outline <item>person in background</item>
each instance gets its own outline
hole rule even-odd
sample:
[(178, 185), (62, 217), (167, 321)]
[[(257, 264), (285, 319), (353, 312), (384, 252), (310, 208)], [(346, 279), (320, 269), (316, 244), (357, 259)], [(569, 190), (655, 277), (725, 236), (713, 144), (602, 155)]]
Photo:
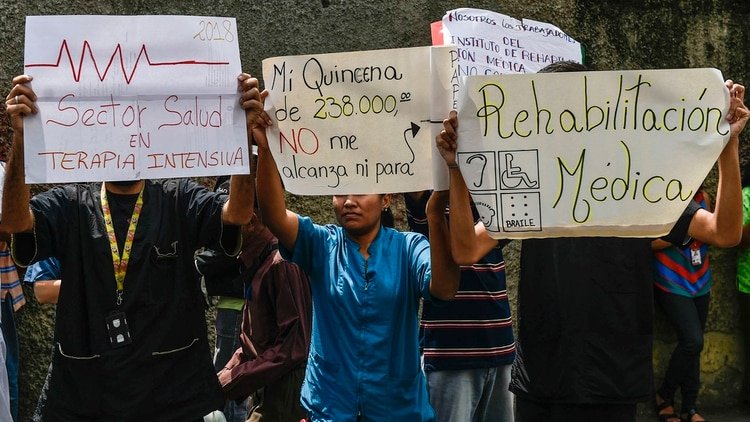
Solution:
[(58, 300), (61, 284), (60, 265), (59, 260), (53, 257), (48, 258), (37, 262), (28, 267), (24, 276), (24, 282), (33, 286), (35, 296), (38, 302), (44, 304), (56, 304)]
[(251, 223), (243, 227), (244, 246), (239, 258), (244, 268), (243, 275), (245, 298), (241, 336), (241, 346), (218, 375), (223, 390), (230, 400), (239, 400), (251, 394), (253, 405), (248, 420), (253, 422), (270, 421), (298, 421), (306, 416), (299, 399), (309, 350), (312, 314), (312, 303), (309, 282), (306, 276), (298, 266), (282, 258), (278, 250), (278, 241), (263, 223), (257, 211)]
[[(15, 318), (15, 314), (26, 302), (16, 267), (12, 259), (9, 246), (10, 236), (4, 232), (0, 237), (0, 304), (2, 317), (1, 329), (4, 340), (4, 357), (7, 380), (10, 409), (13, 421), (17, 421), (19, 416), (19, 344), (17, 328)], [(0, 161), (0, 182), (4, 178), (6, 165), (5, 161)]]
[[(0, 420), (9, 421), (14, 420), (11, 411), (11, 397), (8, 373), (8, 370), (6, 364), (6, 344), (4, 338), (4, 334), (0, 331)], [(0, 313), (0, 324), (3, 324), (2, 315)], [(4, 244), (6, 242), (0, 242)], [(7, 245), (5, 247), (7, 251)]]
[[(688, 245), (674, 246), (659, 238), (651, 242), (654, 253), (654, 296), (677, 333), (678, 342), (672, 354), (663, 380), (655, 395), (656, 412), (663, 422), (680, 422), (681, 418), (674, 412), (674, 395), (679, 386), (682, 398), (681, 405), (683, 418), (692, 421), (704, 421), (703, 417), (697, 413), (696, 404), (700, 383), (700, 356), (703, 346), (703, 336), (708, 312), (712, 282), (708, 256), (708, 245), (694, 238)], [(710, 197), (701, 186), (692, 199), (706, 210), (713, 211)]]
[(737, 260), (737, 281), (738, 299), (740, 310), (741, 326), (744, 343), (745, 361), (745, 368), (743, 374), (743, 384), (740, 398), (745, 404), (750, 404), (750, 161), (743, 166), (742, 181), (743, 224), (742, 233), (742, 238), (739, 246), (739, 250)]
[[(513, 397), (509, 389), (511, 365), (515, 357), (515, 352), (510, 305), (508, 300), (502, 247), (508, 242), (497, 242), (496, 246), (471, 265), (461, 266), (460, 284), (454, 300), (436, 306), (430, 302), (424, 302), (420, 325), (420, 343), (427, 380), (430, 401), (435, 410), (437, 422), (465, 421), (482, 422), (513, 422)], [(404, 195), (409, 226), (412, 231), (427, 235), (426, 201), (429, 196), (429, 192), (416, 192)]]
[(453, 297), (458, 287), (458, 269), (450, 255), (447, 225), (443, 214), (447, 201), (447, 192), (434, 192), (427, 207), (431, 243), (421, 234), (401, 232), (381, 226), (381, 213), (390, 206), (391, 194), (335, 195), (332, 200), (338, 225), (315, 225), (309, 217), (301, 216), (287, 209), (280, 175), (266, 139), (265, 128), (272, 123), (264, 112), (253, 133), (259, 148), (257, 179), (259, 204), (263, 221), (278, 239), (281, 254), (299, 265), (309, 276), (313, 300), (313, 315), (311, 344), (301, 401), (311, 421), (379, 421), (384, 420), (410, 422), (434, 420), (434, 413), (428, 399), (425, 376), (421, 370), (418, 343), (418, 315), (420, 300), (447, 300)]
[[(519, 286), (517, 354), (512, 370), (511, 389), (516, 396), (516, 419), (523, 422), (549, 421), (596, 420), (635, 422), (637, 403), (648, 400), (653, 393), (652, 342), (653, 318), (653, 292), (651, 239), (602, 237), (598, 238), (552, 238), (523, 240)], [(724, 247), (734, 246), (740, 240), (741, 204), (739, 169), (739, 136), (750, 117), (750, 113), (744, 103), (744, 86), (727, 81), (729, 100), (727, 118), (731, 127), (730, 139), (719, 157), (719, 178), (716, 209), (711, 213), (692, 201), (666, 238), (673, 244), (681, 244), (688, 235), (707, 243)], [(475, 227), (470, 208), (469, 192), (456, 162), (458, 115), (452, 111), (436, 140), (439, 151), (450, 170), (451, 248), (454, 259), (460, 264), (470, 264), (497, 244), (482, 225)], [(586, 71), (586, 67), (576, 62), (555, 62), (541, 72)]]
[[(202, 277), (208, 296), (217, 298), (215, 306), (216, 310), (215, 324), (216, 338), (213, 360), (214, 368), (217, 373), (223, 369), (234, 353), (241, 346), (240, 339), (242, 323), (242, 312), (244, 304), (244, 294), (242, 280), (244, 268), (241, 262), (237, 257), (227, 256), (222, 251), (210, 250), (201, 250), (196, 255), (196, 268)], [(249, 399), (238, 401), (228, 400), (222, 411), (227, 422), (245, 422), (248, 418), (248, 414), (251, 403)], [(220, 176), (216, 181), (214, 191), (222, 195), (228, 195), (229, 185), (229, 176)], [(243, 242), (250, 240), (243, 235)]]

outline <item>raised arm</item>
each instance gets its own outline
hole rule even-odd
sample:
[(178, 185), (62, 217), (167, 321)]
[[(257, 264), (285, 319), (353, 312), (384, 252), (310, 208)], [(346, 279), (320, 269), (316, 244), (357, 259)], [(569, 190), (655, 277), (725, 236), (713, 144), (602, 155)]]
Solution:
[(445, 215), (445, 210), (449, 196), (447, 191), (434, 191), (427, 202), (427, 219), (430, 243), (431, 269), (430, 294), (442, 300), (449, 300), (454, 297), (459, 286), (460, 272), (458, 265), (454, 262), (451, 252), (450, 235)]
[(726, 84), (730, 93), (730, 106), (727, 117), (731, 126), (730, 139), (718, 159), (719, 177), (715, 207), (712, 213), (702, 209), (697, 211), (690, 224), (688, 232), (690, 236), (709, 244), (721, 247), (729, 247), (737, 245), (741, 241), (742, 231), (742, 205), (741, 184), (739, 164), (739, 136), (750, 117), (750, 112), (744, 103), (744, 86), (735, 84), (730, 79)]
[(286, 249), (290, 250), (294, 249), (298, 233), (299, 223), (297, 214), (286, 209), (283, 185), (274, 159), (269, 148), (265, 129), (273, 123), (264, 111), (253, 129), (253, 137), (258, 145), (258, 161), (256, 181), (259, 205), (263, 221)]
[(444, 128), (436, 139), (438, 149), (441, 155), (449, 169), (450, 179), (450, 217), (451, 251), (455, 262), (461, 265), (470, 265), (476, 263), (498, 244), (498, 241), (490, 237), (486, 229), (481, 221), (475, 224), (471, 209), (469, 192), (461, 173), (456, 162), (457, 134), (458, 120), (456, 112), (452, 111), (448, 119), (443, 122)]
[[(254, 169), (251, 168), (251, 173), (246, 175), (232, 175), (230, 179), (229, 198), (225, 203), (222, 212), (222, 221), (227, 224), (240, 225), (249, 223), (253, 213), (254, 191), (255, 185), (252, 173)], [(238, 85), (240, 93), (240, 105), (245, 111), (248, 136), (248, 151), (251, 151), (251, 143), (252, 129), (263, 110), (263, 106), (259, 89), (258, 80), (245, 73), (238, 76)]]
[(36, 95), (29, 85), (32, 79), (29, 75), (21, 75), (13, 78), (13, 86), (6, 98), (6, 109), (11, 121), (13, 132), (13, 139), (5, 176), (4, 183), (2, 206), (2, 222), (0, 230), (10, 233), (26, 232), (33, 230), (34, 218), (29, 206), (30, 202), (30, 188), (25, 182), (24, 159), (24, 131), (23, 118), (37, 112), (36, 101)]

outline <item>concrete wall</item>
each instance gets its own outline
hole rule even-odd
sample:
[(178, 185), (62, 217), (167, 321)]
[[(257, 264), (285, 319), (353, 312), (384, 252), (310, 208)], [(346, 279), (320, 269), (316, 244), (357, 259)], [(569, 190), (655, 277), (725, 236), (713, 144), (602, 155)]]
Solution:
[[(750, 84), (750, 32), (747, 27), (750, 10), (747, 0), (636, 0), (627, 2), (608, 0), (484, 1), (460, 2), (424, 0), (402, 1), (324, 0), (320, 1), (140, 0), (95, 1), (91, 0), (1, 0), (0, 9), (0, 92), (7, 93), (12, 76), (22, 72), (24, 16), (41, 14), (187, 14), (237, 17), (244, 69), (259, 76), (262, 58), (286, 55), (429, 45), (429, 23), (439, 19), (447, 9), (464, 6), (492, 9), (518, 18), (522, 17), (554, 23), (586, 46), (589, 66), (597, 70), (655, 68), (717, 67), (728, 77)], [(734, 251), (713, 249), (712, 256), (715, 282), (703, 358), (704, 385), (699, 402), (704, 406), (733, 404), (737, 402), (743, 363), (740, 357), (742, 345), (738, 336), (739, 315), (734, 291), (735, 263)], [(51, 338), (52, 310), (40, 308), (33, 300), (19, 314), (22, 354), (22, 411), (25, 416), (33, 408), (47, 365)], [(663, 317), (658, 316), (655, 358), (659, 377), (676, 338)], [(292, 206), (330, 220), (328, 199), (293, 198)], [(508, 257), (512, 287), (516, 282), (517, 245), (511, 244)], [(7, 127), (0, 123), (0, 138), (8, 143)], [(743, 145), (743, 156), (747, 157), (748, 147)], [(708, 186), (715, 187), (715, 175)]]

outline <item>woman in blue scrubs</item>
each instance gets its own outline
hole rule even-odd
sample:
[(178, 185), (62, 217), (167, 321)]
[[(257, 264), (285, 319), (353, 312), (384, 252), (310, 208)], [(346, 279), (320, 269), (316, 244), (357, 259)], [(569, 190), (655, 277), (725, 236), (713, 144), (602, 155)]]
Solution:
[(421, 234), (399, 231), (381, 226), (381, 212), (390, 206), (391, 194), (335, 195), (332, 201), (338, 225), (318, 225), (286, 208), (282, 183), (265, 135), (265, 126), (272, 124), (267, 115), (252, 133), (259, 146), (257, 177), (258, 198), (264, 221), (278, 238), (282, 255), (301, 266), (309, 274), (313, 301), (313, 323), (309, 358), (301, 399), (311, 421), (434, 421), (434, 412), (429, 403), (425, 377), (420, 365), (418, 342), (418, 307), (421, 299), (435, 301), (452, 299), (458, 286), (459, 271), (451, 256), (446, 220), (443, 213), (448, 199), (447, 191), (434, 193), (427, 206), (430, 242)]

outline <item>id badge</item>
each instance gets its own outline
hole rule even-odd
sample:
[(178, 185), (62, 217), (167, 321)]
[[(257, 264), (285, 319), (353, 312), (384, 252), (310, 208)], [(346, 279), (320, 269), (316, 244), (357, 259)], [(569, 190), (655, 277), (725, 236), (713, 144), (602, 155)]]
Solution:
[(702, 260), (700, 250), (699, 248), (691, 248), (691, 262), (693, 266), (699, 266), (702, 264)]
[(120, 311), (114, 311), (106, 317), (106, 323), (110, 341), (112, 348), (118, 348), (130, 344), (132, 341), (129, 331), (125, 313)]

